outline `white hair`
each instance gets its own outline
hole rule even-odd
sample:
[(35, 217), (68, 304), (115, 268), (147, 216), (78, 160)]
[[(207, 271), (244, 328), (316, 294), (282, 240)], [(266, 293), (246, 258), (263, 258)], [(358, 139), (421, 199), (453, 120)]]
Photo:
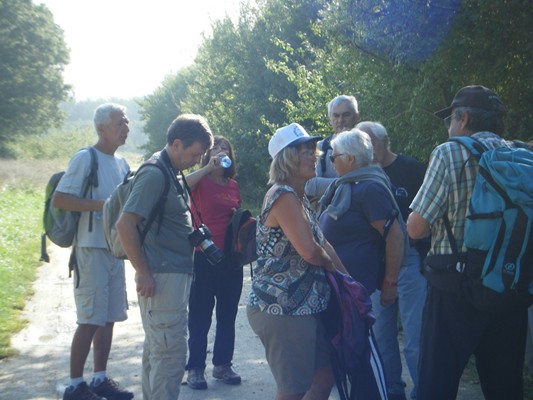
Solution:
[(355, 97), (353, 96), (344, 95), (340, 95), (331, 100), (328, 104), (328, 116), (331, 117), (332, 108), (336, 106), (345, 102), (349, 104), (351, 109), (354, 114), (358, 114), (358, 103)]
[(95, 129), (98, 133), (98, 127), (102, 125), (106, 126), (111, 123), (111, 115), (118, 112), (126, 114), (126, 107), (118, 104), (112, 103), (106, 103), (97, 107), (94, 113), (93, 121)]
[(354, 156), (359, 167), (369, 166), (373, 158), (373, 147), (369, 134), (359, 129), (355, 128), (351, 130), (342, 132), (335, 137), (331, 142), (332, 147), (339, 153)]

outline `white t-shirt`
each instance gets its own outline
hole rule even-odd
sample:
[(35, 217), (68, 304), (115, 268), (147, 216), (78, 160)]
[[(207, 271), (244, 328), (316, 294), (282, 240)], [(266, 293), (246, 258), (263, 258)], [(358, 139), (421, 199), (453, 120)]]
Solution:
[[(95, 148), (98, 162), (98, 187), (91, 187), (86, 197), (93, 199), (105, 199), (109, 197), (118, 184), (120, 184), (129, 170), (128, 164), (124, 158), (118, 155), (109, 155), (101, 152)], [(64, 175), (61, 179), (57, 187), (56, 191), (67, 194), (82, 197), (83, 183), (86, 176), (90, 173), (91, 161), (91, 155), (89, 149), (82, 149), (73, 156)], [(89, 231), (90, 212), (82, 212), (78, 227), (77, 240), (77, 245), (81, 247), (90, 247), (107, 248), (102, 225), (102, 212), (93, 212), (92, 225), (92, 232)]]

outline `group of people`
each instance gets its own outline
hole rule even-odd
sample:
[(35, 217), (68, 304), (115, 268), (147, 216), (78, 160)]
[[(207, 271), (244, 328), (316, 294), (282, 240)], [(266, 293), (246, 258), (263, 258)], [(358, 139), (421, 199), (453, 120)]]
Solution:
[[(398, 316), (403, 330), (404, 354), (414, 387), (408, 397), (420, 399), (456, 399), (460, 379), (470, 356), (474, 354), (484, 396), (488, 399), (521, 399), (523, 395), (522, 372), (524, 357), (527, 316), (527, 303), (501, 313), (486, 313), (476, 310), (460, 292), (449, 293), (427, 284), (420, 271), (426, 255), (452, 254), (443, 220), (446, 213), (460, 251), (466, 251), (463, 241), (466, 214), (478, 166), (458, 143), (446, 142), (433, 150), (427, 170), (414, 159), (392, 152), (385, 128), (380, 123), (369, 121), (358, 123), (359, 115), (357, 101), (351, 96), (339, 96), (330, 102), (328, 112), (335, 133), (324, 140), (310, 136), (297, 123), (279, 129), (270, 140), (269, 151), (271, 157), (270, 182), (273, 186), (266, 195), (258, 221), (258, 259), (247, 311), (250, 324), (263, 343), (267, 359), (277, 384), (276, 399), (327, 399), (333, 386), (331, 365), (323, 353), (328, 351), (323, 341), (324, 327), (319, 315), (325, 310), (324, 299), (331, 295), (328, 285), (324, 285), (324, 275), (333, 268), (347, 272), (371, 293), (376, 320), (373, 328), (385, 371), (387, 393), (377, 398), (406, 399), (398, 337)], [(490, 147), (514, 147), (513, 142), (503, 140), (505, 108), (497, 94), (483, 86), (473, 85), (459, 90), (450, 106), (434, 114), (446, 123), (449, 136), (472, 136)], [(317, 163), (315, 175), (308, 171), (313, 160)], [(315, 144), (318, 140), (320, 154), (316, 154)]]
[[(131, 191), (116, 226), (122, 245), (135, 271), (135, 281), (145, 338), (142, 359), (142, 390), (144, 399), (177, 399), (185, 369), (189, 371), (187, 381), (193, 389), (207, 389), (204, 375), (207, 347), (207, 337), (216, 298), (217, 332), (213, 357), (213, 376), (228, 384), (240, 384), (241, 378), (232, 368), (236, 316), (242, 288), (242, 268), (224, 258), (214, 267), (210, 265), (202, 249), (202, 244), (191, 238), (192, 233), (202, 232), (201, 240), (213, 240), (216, 246), (223, 247), (225, 228), (233, 213), (241, 204), (239, 188), (233, 177), (236, 171), (233, 151), (228, 139), (213, 135), (205, 119), (199, 115), (185, 114), (176, 118), (168, 128), (166, 146), (152, 157), (163, 164), (165, 168), (143, 167), (135, 176)], [(71, 345), (70, 382), (64, 393), (63, 400), (130, 400), (134, 394), (120, 387), (118, 383), (107, 376), (107, 363), (111, 348), (114, 323), (127, 319), (124, 261), (114, 258), (108, 250), (103, 233), (101, 215), (104, 202), (129, 171), (127, 162), (114, 152), (126, 141), (129, 130), (126, 108), (110, 103), (99, 106), (95, 111), (94, 122), (99, 141), (94, 145), (98, 162), (98, 186), (90, 191), (88, 198), (83, 198), (81, 186), (90, 167), (89, 149), (80, 150), (72, 159), (53, 199), (53, 207), (82, 212), (75, 244), (77, 284), (74, 289), (78, 325)], [(170, 184), (161, 219), (156, 219), (142, 241), (139, 233), (164, 191), (167, 178)], [(88, 385), (83, 377), (84, 367), (92, 344), (94, 359), (94, 376)], [(185, 177), (183, 171), (201, 162), (203, 167)], [(221, 163), (223, 155), (229, 157), (233, 164), (225, 168)], [(211, 230), (208, 235), (203, 231), (205, 222)]]
[[(277, 130), (268, 143), (270, 188), (266, 194), (257, 221), (257, 259), (246, 311), (250, 325), (261, 341), (276, 385), (276, 400), (328, 399), (335, 382), (322, 313), (328, 308), (332, 292), (326, 274), (338, 271), (362, 283), (371, 297), (375, 321), (372, 329), (385, 377), (384, 389), (377, 399), (406, 400), (398, 335), (400, 321), (403, 332), (403, 352), (414, 386), (409, 399), (455, 399), (459, 381), (470, 355), (475, 355), (482, 391), (487, 399), (522, 399), (523, 391), (522, 372), (527, 324), (527, 306), (504, 313), (488, 315), (475, 310), (459, 293), (444, 292), (428, 284), (420, 272), (426, 255), (452, 253), (442, 216), (447, 215), (459, 249), (464, 249), (463, 239), (467, 207), (478, 165), (467, 162), (470, 154), (456, 142), (444, 142), (432, 152), (428, 169), (412, 158), (393, 152), (385, 126), (375, 121), (361, 121), (356, 98), (342, 95), (328, 103), (328, 113), (334, 133), (325, 139), (309, 135), (301, 125), (293, 123)], [(226, 138), (213, 135), (203, 116), (187, 114), (177, 117), (168, 128), (166, 147), (153, 156), (165, 165), (171, 183), (162, 218), (153, 225), (142, 242), (139, 233), (164, 190), (166, 179), (159, 168), (144, 168), (135, 176), (131, 192), (116, 226), (124, 249), (133, 266), (145, 338), (142, 359), (142, 390), (144, 399), (177, 399), (185, 370), (190, 389), (207, 389), (206, 375), (207, 337), (215, 304), (217, 321), (213, 354), (213, 377), (231, 385), (242, 383), (232, 364), (235, 339), (235, 322), (243, 279), (242, 267), (229, 257), (217, 257), (217, 251), (225, 251), (226, 226), (241, 203), (233, 148)], [(105, 103), (95, 111), (99, 184), (89, 199), (80, 197), (83, 180), (90, 167), (90, 153), (84, 149), (74, 155), (52, 201), (55, 207), (82, 212), (75, 246), (80, 284), (74, 289), (78, 324), (71, 346), (70, 381), (63, 400), (130, 400), (134, 394), (122, 388), (106, 374), (114, 323), (126, 319), (124, 263), (108, 253), (99, 217), (104, 202), (129, 169), (126, 161), (114, 152), (128, 137), (128, 121), (123, 106)], [(514, 146), (502, 138), (505, 108), (497, 94), (482, 86), (468, 86), (458, 91), (450, 106), (434, 114), (445, 121), (449, 136), (472, 136), (491, 147)], [(94, 356), (94, 377), (88, 385), (82, 373), (92, 343)], [(201, 162), (200, 168), (186, 176), (183, 171)]]

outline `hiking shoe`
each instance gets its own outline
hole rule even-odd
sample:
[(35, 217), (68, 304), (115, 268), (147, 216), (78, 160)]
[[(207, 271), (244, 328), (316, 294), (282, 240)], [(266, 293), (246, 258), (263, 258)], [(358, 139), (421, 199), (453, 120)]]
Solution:
[(72, 385), (66, 388), (63, 396), (63, 400), (108, 400), (104, 397), (99, 396), (92, 391), (90, 389), (86, 382), (81, 382), (75, 389)]
[(207, 383), (205, 377), (205, 373), (203, 369), (191, 369), (188, 371), (187, 380), (187, 384), (191, 389), (198, 390), (206, 390), (207, 388)]
[(241, 383), (241, 377), (235, 372), (230, 364), (214, 366), (213, 371), (213, 377), (227, 384), (233, 385), (237, 385)]
[(105, 398), (108, 400), (131, 400), (135, 395), (131, 392), (124, 390), (119, 387), (118, 383), (111, 379), (106, 377), (103, 381), (98, 384), (95, 384), (94, 378), (90, 385), (90, 389), (97, 395)]

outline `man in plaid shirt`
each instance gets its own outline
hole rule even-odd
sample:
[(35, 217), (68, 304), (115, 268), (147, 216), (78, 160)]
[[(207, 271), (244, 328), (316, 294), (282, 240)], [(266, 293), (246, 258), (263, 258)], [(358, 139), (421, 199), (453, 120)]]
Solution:
[[(474, 308), (459, 290), (445, 290), (438, 285), (429, 284), (423, 317), (419, 365), (418, 400), (456, 399), (459, 381), (470, 356), (474, 354), (483, 393), (486, 399), (523, 399), (523, 382), (522, 373), (527, 325), (527, 306), (517, 306), (502, 312), (483, 313)], [(450, 255), (452, 252), (442, 217), (447, 214), (459, 253), (466, 251), (463, 241), (467, 210), (479, 164), (462, 145), (456, 142), (445, 142), (435, 148), (432, 153), (424, 181), (410, 208), (414, 211), (409, 216), (407, 224), (409, 236), (413, 239), (419, 239), (432, 234), (432, 246), (428, 255)], [(512, 143), (504, 140), (500, 137), (504, 130), (505, 108), (497, 94), (482, 86), (467, 86), (458, 91), (449, 107), (434, 113), (438, 117), (444, 119), (450, 136), (471, 136), (479, 140), (488, 148), (503, 147), (512, 147)]]

